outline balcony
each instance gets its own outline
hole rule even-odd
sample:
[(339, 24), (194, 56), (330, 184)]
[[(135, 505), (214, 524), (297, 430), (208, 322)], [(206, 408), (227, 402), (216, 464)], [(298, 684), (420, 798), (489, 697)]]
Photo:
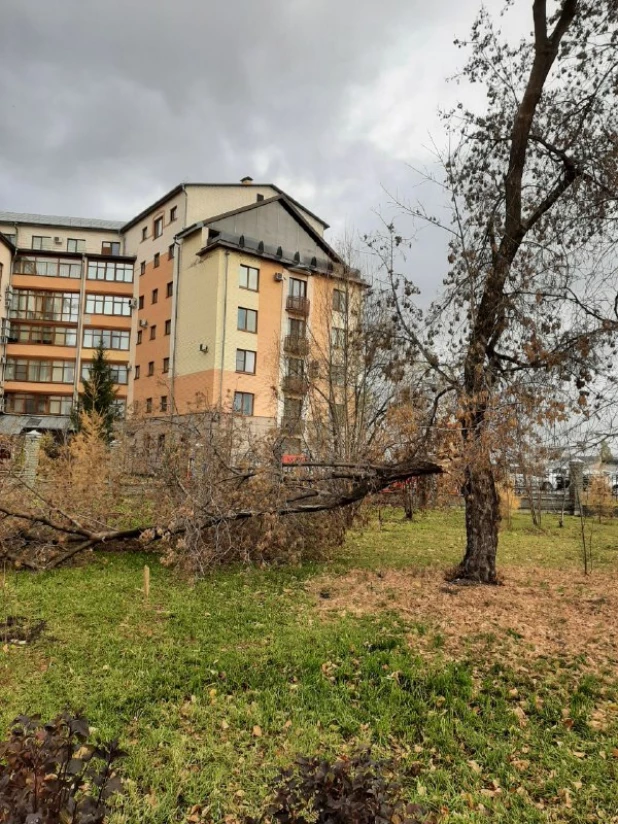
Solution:
[(290, 436), (298, 436), (302, 434), (303, 430), (303, 422), (301, 418), (283, 415), (281, 422), (281, 429), (284, 434)]
[(283, 377), (282, 386), (284, 393), (298, 395), (305, 394), (308, 390), (308, 381), (305, 376), (295, 375), (287, 375)]
[(310, 302), (305, 296), (289, 295), (286, 300), (286, 310), (289, 312), (306, 316), (309, 314)]
[(284, 352), (290, 354), (302, 357), (306, 356), (309, 352), (309, 344), (307, 338), (303, 336), (304, 337), (293, 335), (287, 335), (284, 340)]

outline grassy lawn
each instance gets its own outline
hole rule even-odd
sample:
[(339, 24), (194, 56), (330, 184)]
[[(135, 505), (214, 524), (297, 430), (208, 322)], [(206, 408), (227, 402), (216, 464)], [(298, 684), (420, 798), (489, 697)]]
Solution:
[[(615, 578), (618, 567), (618, 524), (595, 524), (593, 537), (594, 575), (582, 579), (578, 542), (579, 522), (569, 518), (563, 530), (548, 515), (542, 532), (532, 528), (528, 516), (517, 515), (512, 530), (502, 533), (500, 558), (506, 586), (453, 593), (444, 585), (440, 570), (458, 561), (463, 548), (463, 518), (460, 512), (426, 515), (410, 525), (395, 511), (351, 534), (344, 551), (333, 562), (314, 567), (219, 572), (191, 586), (148, 556), (99, 555), (87, 564), (42, 575), (10, 572), (0, 593), (0, 617), (23, 615), (47, 621), (45, 632), (33, 643), (0, 647), (0, 723), (4, 730), (18, 712), (37, 712), (48, 718), (66, 707), (83, 710), (103, 738), (118, 735), (129, 754), (123, 765), (127, 791), (117, 822), (152, 824), (186, 821), (195, 804), (203, 807), (204, 821), (258, 811), (274, 773), (300, 753), (344, 753), (360, 743), (372, 742), (378, 751), (395, 752), (411, 770), (403, 780), (410, 798), (428, 805), (444, 821), (618, 821), (618, 672), (612, 648), (593, 643), (616, 635)], [(141, 571), (147, 561), (152, 571), (150, 601), (144, 602)], [(550, 620), (556, 604), (557, 626)]]

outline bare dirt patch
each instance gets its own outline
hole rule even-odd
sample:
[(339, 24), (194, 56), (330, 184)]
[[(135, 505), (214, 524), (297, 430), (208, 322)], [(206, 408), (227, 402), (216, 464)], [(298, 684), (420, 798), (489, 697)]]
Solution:
[(618, 634), (616, 630), (618, 611), (618, 586), (612, 577), (584, 577), (572, 571), (508, 568), (502, 570), (504, 586), (459, 586), (446, 583), (441, 568), (373, 571), (354, 570), (343, 576), (323, 578), (313, 583), (312, 588), (320, 611), (362, 615), (384, 611), (396, 612), (409, 621), (421, 624), (428, 623), (442, 636), (444, 653), (458, 657), (468, 647), (507, 642), (516, 647), (526, 646), (528, 655), (539, 657), (584, 656), (590, 666), (618, 671)]

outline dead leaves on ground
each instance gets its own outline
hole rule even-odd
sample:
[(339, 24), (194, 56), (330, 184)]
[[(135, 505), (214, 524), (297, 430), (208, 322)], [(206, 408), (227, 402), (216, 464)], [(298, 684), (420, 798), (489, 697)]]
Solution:
[[(618, 591), (613, 581), (602, 577), (584, 578), (571, 571), (511, 568), (503, 569), (504, 587), (460, 586), (445, 584), (442, 571), (438, 568), (382, 571), (379, 576), (374, 571), (356, 570), (343, 576), (324, 578), (312, 583), (318, 609), (325, 613), (364, 615), (386, 610), (395, 612), (416, 623), (429, 622), (443, 637), (442, 653), (456, 659), (472, 647), (488, 646), (498, 641), (534, 658), (584, 657), (588, 668), (618, 672), (618, 635), (612, 631), (618, 611)], [(317, 595), (327, 587), (331, 596), (326, 602)]]

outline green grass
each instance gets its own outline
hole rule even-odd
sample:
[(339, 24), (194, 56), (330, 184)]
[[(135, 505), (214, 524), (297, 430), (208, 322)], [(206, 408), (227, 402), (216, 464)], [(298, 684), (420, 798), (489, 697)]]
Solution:
[[(453, 565), (462, 559), (464, 544), (464, 516), (462, 510), (456, 509), (445, 513), (433, 512), (416, 516), (413, 529), (402, 519), (400, 510), (386, 509), (383, 515), (383, 528), (379, 531), (377, 521), (373, 518), (366, 530), (360, 530), (350, 536), (347, 546), (348, 552), (344, 562), (375, 569), (382, 565), (391, 568), (403, 568), (408, 566)], [(525, 513), (516, 513), (513, 518), (513, 529), (504, 528), (500, 534), (499, 565), (562, 567), (566, 566), (581, 567), (581, 526), (578, 518), (565, 516), (565, 527), (560, 528), (558, 515), (542, 515), (542, 529), (534, 528), (530, 515)], [(589, 520), (586, 529), (592, 527), (594, 564), (599, 568), (618, 568), (618, 523), (606, 520), (601, 523)]]
[[(118, 735), (129, 754), (123, 766), (128, 791), (118, 821), (145, 824), (184, 821), (193, 804), (209, 804), (212, 820), (259, 809), (273, 775), (298, 753), (337, 753), (367, 741), (386, 753), (394, 749), (407, 762), (421, 762), (420, 775), (405, 781), (410, 798), (427, 803), (447, 821), (487, 821), (521, 822), (610, 820), (618, 808), (618, 766), (617, 683), (585, 673), (582, 660), (532, 660), (514, 670), (507, 660), (444, 659), (435, 629), (420, 616), (412, 623), (386, 612), (363, 618), (321, 616), (306, 586), (316, 573), (339, 574), (352, 567), (379, 568), (454, 564), (463, 549), (463, 524), (460, 512), (423, 516), (412, 524), (402, 522), (399, 513), (390, 513), (380, 530), (375, 523), (351, 535), (344, 551), (330, 565), (273, 570), (224, 570), (193, 586), (158, 564), (153, 556), (99, 556), (89, 564), (42, 575), (10, 573), (0, 595), (0, 621), (7, 613), (46, 619), (47, 631), (34, 643), (0, 649), (0, 721), (5, 729), (17, 712), (37, 712), (49, 718), (64, 708), (83, 710), (102, 737)], [(543, 532), (532, 530), (523, 514), (501, 538), (501, 561), (508, 565), (578, 566), (577, 522), (571, 518), (562, 531), (548, 518)], [(598, 570), (611, 570), (618, 554), (618, 525), (596, 527)], [(151, 599), (146, 605), (141, 592), (143, 564), (152, 566)], [(601, 731), (591, 724), (593, 711), (605, 708), (609, 721)]]

